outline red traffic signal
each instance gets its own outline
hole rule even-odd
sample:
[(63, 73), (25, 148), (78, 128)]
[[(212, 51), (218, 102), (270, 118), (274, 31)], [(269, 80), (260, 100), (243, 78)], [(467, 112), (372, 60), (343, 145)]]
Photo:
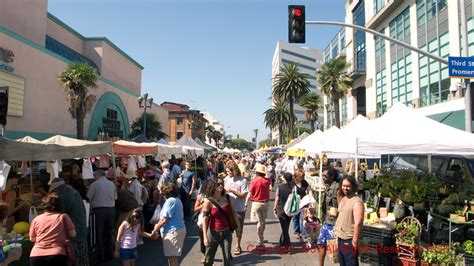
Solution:
[(288, 16), (289, 14), (288, 23), (288, 37), (289, 43), (305, 43), (305, 6), (301, 5), (288, 5)]

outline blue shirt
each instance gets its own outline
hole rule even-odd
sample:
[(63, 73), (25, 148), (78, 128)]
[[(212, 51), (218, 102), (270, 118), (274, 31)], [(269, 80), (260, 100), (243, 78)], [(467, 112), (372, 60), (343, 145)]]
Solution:
[(183, 210), (183, 206), (181, 200), (177, 198), (171, 197), (166, 200), (161, 210), (160, 214), (160, 218), (166, 217), (167, 221), (165, 225), (160, 229), (162, 235), (166, 234), (169, 232), (177, 231), (185, 226), (184, 219)]
[(192, 187), (192, 184), (193, 176), (195, 176), (194, 172), (187, 170), (186, 170), (182, 172), (182, 188), (187, 192), (185, 193), (189, 193)]

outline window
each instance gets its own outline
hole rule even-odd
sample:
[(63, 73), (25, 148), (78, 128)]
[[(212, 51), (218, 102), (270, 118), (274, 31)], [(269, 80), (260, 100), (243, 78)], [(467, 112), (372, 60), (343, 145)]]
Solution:
[[(360, 30), (354, 30), (354, 48), (355, 70), (365, 71), (366, 67), (366, 49), (365, 51), (366, 36), (365, 32)], [(363, 0), (355, 7), (353, 14), (353, 24), (361, 26), (365, 26), (365, 5)]]
[[(411, 51), (391, 42), (390, 46), (391, 73), (392, 83), (392, 103), (400, 102), (411, 105), (412, 97), (412, 83), (411, 76), (412, 71), (411, 64)], [(393, 20), (389, 23), (390, 31), (390, 36), (393, 38), (404, 42), (410, 44), (410, 26), (409, 9), (407, 8), (402, 12)]]
[(183, 136), (183, 132), (176, 132), (176, 140), (178, 140)]
[[(102, 130), (107, 136), (112, 137), (116, 137), (123, 138), (123, 130), (121, 130), (121, 123), (118, 119), (118, 111), (116, 110), (112, 107), (106, 109), (106, 117), (102, 118)], [(99, 131), (101, 131), (100, 128)]]
[[(386, 112), (387, 106), (386, 76), (385, 41), (381, 38), (375, 35), (375, 43), (376, 75), (376, 116), (378, 117), (382, 115)], [(385, 32), (382, 28), (381, 33)]]
[[(417, 25), (419, 48), (445, 58), (449, 56), (449, 41), (447, 5), (447, 0), (417, 0)], [(420, 96), (420, 106), (426, 106), (442, 102), (447, 101), (449, 97), (449, 90), (450, 82), (448, 76), (448, 66), (425, 56), (419, 55)]]
[(374, 15), (376, 15), (385, 5), (386, 0), (374, 0)]
[(176, 118), (177, 124), (178, 125), (184, 124), (183, 123), (184, 119), (182, 118), (184, 117), (178, 117)]

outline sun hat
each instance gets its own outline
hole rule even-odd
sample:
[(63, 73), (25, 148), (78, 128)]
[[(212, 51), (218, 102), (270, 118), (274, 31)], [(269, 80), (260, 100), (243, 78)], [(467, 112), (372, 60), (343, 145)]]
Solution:
[(257, 173), (266, 174), (266, 169), (264, 165), (258, 165), (255, 171)]
[(136, 171), (127, 171), (124, 177), (127, 179), (130, 179), (137, 178), (137, 176), (135, 172)]

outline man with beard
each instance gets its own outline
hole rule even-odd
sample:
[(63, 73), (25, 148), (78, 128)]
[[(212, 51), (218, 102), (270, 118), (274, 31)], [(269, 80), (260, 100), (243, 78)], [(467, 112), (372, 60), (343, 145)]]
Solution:
[(339, 199), (339, 185), (336, 180), (337, 174), (336, 170), (331, 167), (323, 169), (322, 175), (323, 181), (325, 185), (325, 189), (323, 193), (323, 197), (321, 202), (322, 218), (322, 223), (323, 223), (317, 243), (319, 248), (319, 265), (322, 266), (324, 265), (324, 261), (326, 254), (327, 240), (335, 238), (334, 231), (335, 220), (336, 216), (330, 214), (330, 210), (335, 208), (337, 211)]

